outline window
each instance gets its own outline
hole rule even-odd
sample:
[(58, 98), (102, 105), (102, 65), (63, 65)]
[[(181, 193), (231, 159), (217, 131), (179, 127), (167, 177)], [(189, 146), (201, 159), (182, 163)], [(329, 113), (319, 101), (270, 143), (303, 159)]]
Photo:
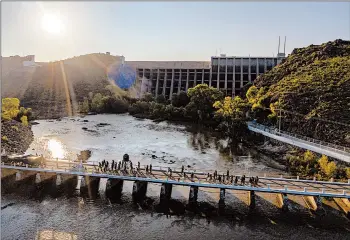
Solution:
[(220, 66), (225, 66), (226, 64), (226, 58), (222, 59), (220, 59)]

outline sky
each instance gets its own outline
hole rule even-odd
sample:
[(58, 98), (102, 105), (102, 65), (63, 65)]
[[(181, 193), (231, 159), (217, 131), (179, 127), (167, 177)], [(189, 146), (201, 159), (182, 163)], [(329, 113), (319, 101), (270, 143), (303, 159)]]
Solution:
[(319, 44), (337, 39), (350, 40), (350, 2), (196, 2), (70, 2), (1, 2), (1, 46), (2, 56), (18, 55), (23, 56), (32, 54), (36, 56), (36, 61), (54, 61), (90, 53), (109, 52), (113, 55), (124, 55), (127, 61), (210, 61), (210, 57), (221, 53), (231, 56), (272, 56), (277, 54), (278, 44), (278, 37), (281, 36), (281, 51), (283, 51), (284, 36), (287, 36), (286, 53), (289, 54), (293, 49), (307, 46), (313, 44)]

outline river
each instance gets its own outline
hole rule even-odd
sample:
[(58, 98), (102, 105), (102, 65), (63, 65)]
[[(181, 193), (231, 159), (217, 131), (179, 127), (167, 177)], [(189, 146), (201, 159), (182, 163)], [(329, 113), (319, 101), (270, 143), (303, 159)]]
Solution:
[[(184, 211), (189, 188), (177, 186), (173, 188), (172, 196), (174, 200), (171, 213), (164, 214), (157, 207), (160, 185), (150, 183), (146, 194), (150, 201), (146, 206), (134, 205), (131, 200), (132, 182), (125, 182), (121, 201), (113, 204), (103, 197), (103, 181), (101, 181), (101, 198), (93, 201), (76, 196), (72, 197), (62, 196), (54, 198), (47, 195), (37, 200), (24, 194), (2, 194), (1, 239), (193, 239), (302, 239), (350, 239), (349, 220), (344, 217), (341, 212), (330, 205), (327, 209), (327, 215), (323, 217), (317, 216), (306, 209), (298, 199), (294, 201), (290, 212), (284, 214), (274, 205), (274, 198), (267, 194), (258, 195), (256, 210), (252, 212), (248, 211), (244, 193), (236, 192), (226, 193), (226, 213), (217, 214), (217, 192), (208, 190), (200, 190), (198, 199), (201, 204), (200, 212)], [(128, 115), (94, 115), (90, 116), (65, 118), (59, 120), (40, 120), (38, 125), (33, 126), (34, 140), (27, 152), (29, 154), (42, 154), (47, 157), (73, 159), (83, 150), (90, 150), (92, 154), (88, 161), (111, 160), (121, 160), (124, 153), (128, 153), (132, 161), (155, 166), (174, 167), (186, 166), (187, 169), (216, 170), (225, 171), (229, 169), (230, 173), (261, 174), (275, 175), (283, 173), (283, 167), (278, 162), (259, 155), (248, 147), (240, 145), (233, 147), (228, 145), (228, 141), (217, 138), (213, 133), (189, 126), (164, 122), (156, 123), (149, 120), (136, 119)]]

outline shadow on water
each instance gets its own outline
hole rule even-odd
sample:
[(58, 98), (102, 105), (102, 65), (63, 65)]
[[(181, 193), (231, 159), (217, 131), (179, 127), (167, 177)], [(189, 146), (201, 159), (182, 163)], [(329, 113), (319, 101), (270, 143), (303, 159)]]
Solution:
[(189, 221), (194, 218), (202, 219), (206, 219), (208, 223), (218, 224), (221, 222), (228, 222), (238, 224), (265, 224), (274, 225), (285, 224), (295, 226), (308, 226), (313, 228), (336, 229), (340, 229), (349, 232), (346, 226), (349, 222), (340, 211), (324, 204), (323, 206), (327, 212), (327, 216), (318, 216), (314, 214), (305, 214), (306, 210), (305, 207), (294, 201), (290, 200), (290, 211), (284, 212), (274, 204), (274, 197), (255, 195), (256, 204), (255, 209), (250, 209), (245, 200), (248, 195), (246, 193), (226, 191), (224, 211), (219, 208), (219, 192), (215, 193), (200, 191), (200, 200), (194, 205), (189, 205), (188, 199), (171, 199), (160, 202), (159, 197), (145, 197), (139, 201), (134, 201), (131, 193), (113, 193), (112, 189), (117, 189), (121, 187), (117, 182), (111, 183), (107, 183), (105, 191), (99, 192), (99, 183), (102, 183), (96, 179), (83, 180), (80, 184), (80, 191), (75, 191), (78, 185), (78, 177), (66, 178), (58, 186), (55, 177), (51, 177), (44, 180), (39, 183), (35, 183), (35, 174), (19, 181), (15, 181), (15, 175), (10, 175), (2, 178), (2, 193), (10, 193), (41, 202), (48, 198), (67, 198), (78, 199), (79, 205), (83, 204), (99, 209), (103, 209), (107, 206), (113, 206), (116, 208), (128, 208), (132, 211), (141, 211), (145, 212), (163, 214), (167, 216), (174, 216), (181, 217)]

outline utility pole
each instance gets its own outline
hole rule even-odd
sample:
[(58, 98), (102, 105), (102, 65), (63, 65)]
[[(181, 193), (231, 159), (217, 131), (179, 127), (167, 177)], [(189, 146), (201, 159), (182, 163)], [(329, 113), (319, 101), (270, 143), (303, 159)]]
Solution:
[(279, 134), (281, 130), (281, 109), (279, 109), (279, 124), (278, 122), (279, 128)]

